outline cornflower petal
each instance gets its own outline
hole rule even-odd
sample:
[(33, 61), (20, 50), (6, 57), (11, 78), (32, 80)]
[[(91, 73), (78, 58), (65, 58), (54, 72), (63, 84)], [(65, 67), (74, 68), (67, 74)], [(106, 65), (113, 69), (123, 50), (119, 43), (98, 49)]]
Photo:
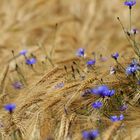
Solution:
[(82, 133), (83, 137), (84, 140), (95, 140), (96, 136), (97, 138), (99, 134), (98, 130), (93, 130), (89, 131), (85, 131)]
[(124, 5), (131, 7), (135, 5), (136, 4), (136, 0), (126, 0), (124, 3)]
[(116, 61), (118, 59), (119, 55), (119, 53), (117, 52), (111, 55), (113, 59), (114, 58)]
[(93, 103), (92, 106), (93, 108), (98, 109), (102, 107), (103, 106), (102, 102), (98, 101), (97, 101)]
[(76, 53), (77, 56), (80, 57), (84, 57), (85, 53), (85, 49), (81, 48), (79, 48)]
[(34, 58), (29, 58), (31, 59), (26, 59), (26, 64), (28, 65), (32, 65), (36, 63), (38, 61)]
[(4, 108), (5, 110), (10, 112), (11, 114), (13, 111), (16, 107), (16, 105), (14, 104), (8, 104), (4, 106)]
[(26, 54), (28, 51), (27, 50), (23, 50), (18, 53), (21, 55), (26, 55)]

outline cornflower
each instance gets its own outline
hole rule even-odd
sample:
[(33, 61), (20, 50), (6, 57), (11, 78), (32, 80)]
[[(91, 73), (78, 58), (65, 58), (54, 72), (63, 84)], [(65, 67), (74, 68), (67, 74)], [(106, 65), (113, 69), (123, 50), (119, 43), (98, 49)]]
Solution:
[(94, 65), (95, 65), (96, 61), (95, 58), (94, 60), (90, 60), (86, 62), (87, 66), (90, 67)]
[(84, 57), (85, 53), (85, 49), (81, 48), (79, 48), (76, 53), (77, 56), (80, 57)]
[(124, 3), (124, 5), (131, 7), (135, 5), (136, 4), (136, 0), (126, 0)]
[(97, 138), (99, 134), (98, 130), (92, 130), (90, 131), (85, 131), (82, 133), (83, 137), (84, 140), (95, 140), (96, 138), (96, 136)]
[(124, 119), (124, 115), (122, 113), (120, 116), (116, 116), (115, 114), (115, 116), (111, 116), (110, 119), (112, 122), (122, 121)]
[(31, 65), (35, 64), (37, 60), (34, 58), (29, 58), (31, 59), (26, 59), (26, 63), (27, 65)]
[(114, 95), (115, 94), (115, 90), (111, 90), (107, 87), (109, 86), (103, 85), (100, 86), (96, 88), (91, 89), (91, 93), (97, 95), (101, 95), (99, 96), (106, 97), (104, 96), (110, 97)]
[(19, 52), (20, 55), (24, 55), (25, 56), (28, 51), (27, 50), (23, 50)]
[(92, 106), (93, 108), (98, 109), (102, 107), (103, 106), (102, 102), (98, 101), (97, 101), (93, 103)]
[(117, 52), (111, 55), (113, 59), (114, 58), (116, 61), (118, 59), (119, 55), (119, 53)]
[(8, 104), (4, 106), (4, 109), (7, 111), (9, 111), (9, 113), (12, 113), (13, 111), (16, 107), (16, 105), (14, 104)]

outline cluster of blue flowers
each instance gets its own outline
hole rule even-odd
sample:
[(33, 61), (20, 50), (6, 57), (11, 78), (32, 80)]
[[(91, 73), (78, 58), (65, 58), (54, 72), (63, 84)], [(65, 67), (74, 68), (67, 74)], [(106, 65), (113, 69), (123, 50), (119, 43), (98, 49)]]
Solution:
[(37, 62), (36, 58), (32, 57), (33, 58), (27, 58), (26, 55), (28, 51), (27, 50), (23, 50), (19, 52), (19, 54), (25, 56), (27, 66), (28, 65), (32, 65), (36, 63)]
[[(114, 95), (115, 94), (115, 90), (109, 89), (109, 87), (105, 85), (100, 85), (102, 86), (99, 86), (90, 90), (90, 92), (88, 89), (88, 95), (89, 93), (89, 92), (93, 94), (98, 95), (102, 97), (110, 97)], [(83, 139), (86, 140), (95, 140), (96, 138), (99, 134), (98, 130), (93, 130), (89, 131), (85, 131), (81, 134), (83, 134)], [(129, 75), (136, 73), (139, 69), (140, 70), (139, 64), (137, 63), (132, 62), (126, 69), (126, 74)], [(119, 116), (111, 116), (110, 119), (112, 122), (122, 121), (124, 119), (124, 115), (122, 114)], [(136, 4), (136, 0), (126, 0), (124, 3), (124, 5), (129, 6), (130, 9)], [(92, 107), (96, 109), (100, 109), (103, 105), (104, 104), (100, 101), (97, 101), (92, 104)], [(76, 54), (79, 57), (84, 57), (85, 55), (85, 49), (81, 48), (79, 48)], [(86, 62), (87, 66), (90, 67), (94, 65), (95, 65), (96, 61), (95, 59), (93, 60), (91, 59)], [(111, 55), (111, 57), (117, 61), (119, 56), (119, 53), (117, 52)], [(127, 105), (123, 105), (120, 107), (120, 111), (123, 111), (127, 109)], [(111, 73), (115, 73), (117, 71), (113, 68)], [(136, 34), (137, 31), (135, 30), (133, 30), (133, 34)]]
[[(111, 89), (107, 86), (106, 85), (102, 85), (95, 88), (93, 88), (90, 90), (91, 94), (97, 95), (104, 98), (105, 97), (111, 97), (115, 94), (115, 90)], [(126, 74), (129, 75), (133, 75), (138, 71), (140, 70), (140, 64), (138, 62), (134, 61), (126, 68)], [(84, 140), (95, 140), (99, 135), (99, 134), (98, 130), (92, 130), (88, 131), (84, 131), (82, 134)], [(26, 57), (26, 55), (28, 51), (27, 50), (23, 50), (19, 52), (19, 55), (23, 55), (25, 58), (25, 63), (28, 65), (32, 66), (32, 65), (36, 64), (37, 60), (35, 57), (31, 57), (31, 58)], [(16, 105), (11, 103), (4, 106), (4, 109), (10, 113), (11, 114), (15, 110), (16, 106)], [(110, 119), (113, 123), (114, 122), (122, 121), (124, 119), (124, 115), (122, 114), (119, 116), (115, 116), (117, 115), (111, 116), (110, 115)], [(136, 3), (136, 0), (126, 0), (124, 3), (124, 5), (129, 6), (130, 10)], [(100, 109), (103, 105), (104, 104), (100, 101), (95, 101), (92, 105), (92, 107), (96, 109)], [(77, 56), (80, 57), (84, 57), (85, 55), (85, 49), (83, 48), (79, 48), (76, 53)], [(94, 66), (96, 62), (96, 59), (91, 59), (86, 62), (86, 64), (89, 68), (90, 67)], [(18, 82), (15, 82), (13, 85), (14, 88), (17, 89), (21, 89), (23, 87), (22, 83)], [(113, 59), (115, 59), (117, 61), (119, 57), (119, 53), (117, 52), (111, 55)], [(64, 83), (58, 83), (55, 87), (55, 89), (58, 89), (64, 87)], [(123, 111), (127, 109), (127, 107), (128, 106), (124, 105), (120, 107), (120, 111)], [(133, 34), (136, 34), (137, 30), (135, 29), (133, 29)], [(114, 69), (112, 69), (111, 73), (115, 73), (117, 71)], [(86, 92), (89, 93), (89, 92), (90, 91)], [(85, 93), (84, 95), (86, 95)], [(140, 84), (140, 81), (139, 82)]]
[[(85, 55), (85, 49), (83, 48), (79, 48), (76, 53), (76, 56), (80, 57), (84, 57)], [(91, 59), (86, 62), (87, 67), (91, 67), (95, 65), (96, 61), (95, 59)]]
[[(140, 71), (140, 65), (137, 61), (133, 60), (131, 64), (129, 64), (129, 65), (126, 69), (126, 74), (129, 75), (135, 74), (139, 69)], [(119, 55), (118, 53), (115, 53), (111, 55), (113, 59), (114, 58), (116, 61), (118, 59)]]
[[(114, 95), (115, 94), (115, 90), (111, 90), (105, 85), (101, 85), (103, 86), (100, 86), (91, 90), (93, 94), (102, 96), (103, 97), (108, 96), (106, 97), (110, 97)], [(111, 116), (110, 118), (112, 122), (120, 121), (124, 119), (124, 117), (122, 113), (119, 117), (115, 116)], [(96, 109), (100, 109), (103, 105), (103, 103), (99, 101), (97, 101), (93, 103), (92, 106), (92, 107)], [(125, 106), (121, 107), (121, 110), (125, 110), (127, 107), (128, 106)]]
[(101, 85), (101, 86), (91, 89), (91, 93), (93, 94), (98, 95), (102, 97), (110, 97), (114, 95), (115, 94), (115, 90), (113, 90), (109, 89), (109, 87), (105, 85)]

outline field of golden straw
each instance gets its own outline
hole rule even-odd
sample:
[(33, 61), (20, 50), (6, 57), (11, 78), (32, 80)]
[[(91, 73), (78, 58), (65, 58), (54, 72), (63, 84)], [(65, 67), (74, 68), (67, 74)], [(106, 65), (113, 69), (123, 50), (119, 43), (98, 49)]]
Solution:
[[(140, 37), (139, 30), (134, 37), (129, 33), (130, 21), (130, 7), (124, 4), (124, 0), (33, 0), (0, 0), (0, 140), (96, 140), (140, 140), (140, 80), (139, 47), (136, 51), (131, 45), (134, 41), (134, 46), (140, 44), (135, 42), (135, 40), (140, 41)], [(131, 8), (131, 28), (140, 30), (140, 0)], [(133, 75), (127, 75), (125, 69), (134, 59), (138, 59), (136, 72), (132, 71)], [(101, 86), (112, 95), (104, 94), (102, 90), (97, 94), (97, 91)], [(101, 103), (100, 106), (95, 106), (95, 102)]]

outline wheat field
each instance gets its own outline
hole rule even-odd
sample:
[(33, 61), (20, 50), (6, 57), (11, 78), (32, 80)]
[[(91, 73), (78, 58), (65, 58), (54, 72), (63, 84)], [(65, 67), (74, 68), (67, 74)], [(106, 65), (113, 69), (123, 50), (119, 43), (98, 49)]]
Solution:
[[(129, 29), (129, 9), (123, 4), (123, 0), (104, 1), (98, 0), (23, 0), (0, 0), (0, 56), (1, 54), (0, 64), (0, 140), (83, 140), (81, 133), (84, 130), (94, 129), (98, 127), (101, 133), (97, 140), (140, 140), (140, 109), (137, 101), (140, 99), (139, 92), (131, 100), (126, 96), (134, 90), (128, 88), (129, 81), (121, 72), (118, 76), (109, 74), (110, 67), (117, 65), (111, 57), (111, 53), (119, 52), (120, 55), (119, 62), (126, 66), (129, 62), (129, 60), (135, 57), (135, 53), (126, 38), (120, 24), (117, 19), (118, 16), (125, 27)], [(125, 112), (125, 121), (112, 123), (106, 114), (121, 113), (116, 108), (116, 99), (100, 99), (105, 103), (104, 111), (99, 111), (92, 108), (91, 104), (96, 100), (95, 96), (89, 95), (85, 97), (83, 95), (85, 90), (100, 84), (101, 82), (105, 83), (116, 90), (118, 95), (123, 89), (124, 95), (124, 101), (128, 103), (128, 108)], [(134, 28), (140, 28), (139, 20), (140, 16), (139, 4), (137, 4), (132, 12), (132, 24)], [(24, 56), (19, 55), (19, 52), (24, 49), (28, 50), (27, 58), (32, 56), (37, 59), (37, 63), (32, 67), (26, 66)], [(12, 115), (7, 112), (3, 109), (4, 105), (10, 103), (16, 103), (16, 109)], [(85, 65), (86, 60), (96, 57), (97, 63), (95, 68), (89, 70)], [(77, 48), (85, 48), (86, 52), (86, 58), (82, 59), (75, 56)], [(23, 88), (19, 89), (12, 88), (13, 83), (20, 80), (23, 84)], [(102, 55), (107, 61), (100, 61)], [(139, 33), (136, 39), (140, 39)]]

